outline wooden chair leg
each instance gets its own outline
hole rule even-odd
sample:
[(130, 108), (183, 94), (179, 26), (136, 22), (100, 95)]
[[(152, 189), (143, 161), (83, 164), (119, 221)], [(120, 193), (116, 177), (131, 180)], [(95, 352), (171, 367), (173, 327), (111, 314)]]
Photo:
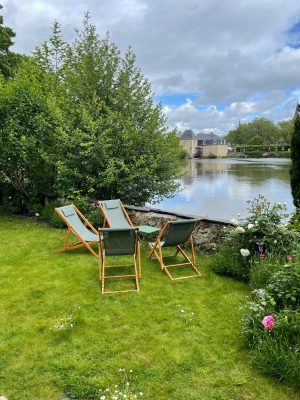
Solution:
[(64, 250), (66, 250), (68, 242), (69, 237), (71, 232), (71, 228), (69, 226), (66, 233), (66, 236), (64, 242)]
[(154, 242), (156, 243), (152, 246), (149, 242), (148, 245), (150, 248), (150, 253), (148, 257), (148, 259), (151, 259), (152, 256), (155, 251), (155, 249), (157, 246), (157, 242)]
[(141, 262), (140, 247), (140, 242), (139, 240), (137, 244), (138, 260), (138, 264), (139, 278), (143, 277), (142, 276), (141, 267)]
[(101, 282), (102, 294), (104, 294), (105, 288), (104, 289), (105, 279), (105, 254), (106, 253), (102, 252), (102, 267)]
[(135, 274), (135, 278), (136, 288), (138, 292), (139, 290), (139, 283), (138, 278), (139, 280), (139, 274), (136, 261), (136, 256), (135, 253), (133, 257), (134, 259), (134, 266)]

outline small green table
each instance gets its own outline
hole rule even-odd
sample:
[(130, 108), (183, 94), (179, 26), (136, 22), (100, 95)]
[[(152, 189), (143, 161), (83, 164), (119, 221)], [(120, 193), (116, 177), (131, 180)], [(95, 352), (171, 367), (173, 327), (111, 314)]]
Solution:
[(153, 234), (158, 232), (159, 230), (160, 232), (160, 228), (155, 227), (147, 225), (140, 225), (139, 228), (139, 232), (143, 234)]

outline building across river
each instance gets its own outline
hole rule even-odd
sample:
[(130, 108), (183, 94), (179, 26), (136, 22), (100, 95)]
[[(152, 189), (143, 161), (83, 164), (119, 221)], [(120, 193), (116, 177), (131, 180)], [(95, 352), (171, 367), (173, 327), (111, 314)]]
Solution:
[(187, 130), (180, 136), (180, 143), (182, 147), (186, 150), (190, 158), (205, 158), (214, 157), (219, 158), (227, 156), (228, 145), (225, 140), (221, 137), (213, 133), (207, 134), (196, 134), (191, 130)]

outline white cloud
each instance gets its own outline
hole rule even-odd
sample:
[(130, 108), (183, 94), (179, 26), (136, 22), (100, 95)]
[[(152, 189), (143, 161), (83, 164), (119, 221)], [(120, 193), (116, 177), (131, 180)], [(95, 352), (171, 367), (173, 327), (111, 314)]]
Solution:
[[(290, 117), (299, 94), (300, 80), (300, 49), (291, 47), (299, 45), (299, 32), (289, 33), (290, 28), (300, 20), (300, 2), (296, 0), (249, 0), (226, 2), (215, 0), (83, 0), (79, 1), (73, 0), (34, 0), (27, 2), (20, 0), (3, 0), (5, 25), (12, 27), (17, 33), (15, 51), (29, 53), (49, 36), (51, 25), (56, 18), (62, 25), (65, 38), (70, 41), (74, 36), (74, 28), (80, 25), (84, 12), (89, 10), (100, 35), (109, 30), (112, 38), (123, 51), (131, 44), (137, 55), (137, 61), (145, 75), (149, 78), (157, 95), (177, 93), (199, 93), (197, 101), (185, 101), (182, 105), (175, 108), (167, 104), (164, 110), (168, 116), (170, 125), (198, 127), (202, 129), (214, 129), (220, 132), (224, 132), (237, 123), (238, 119), (246, 120), (256, 113), (276, 120)], [(229, 104), (221, 110), (219, 104)], [(207, 107), (207, 103), (215, 106)]]

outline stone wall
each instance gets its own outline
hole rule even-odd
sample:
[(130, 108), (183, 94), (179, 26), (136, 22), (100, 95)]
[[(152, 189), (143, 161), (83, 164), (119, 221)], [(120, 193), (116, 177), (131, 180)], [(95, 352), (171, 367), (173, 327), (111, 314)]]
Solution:
[[(193, 235), (195, 245), (198, 251), (207, 252), (216, 251), (222, 240), (222, 234), (223, 228), (229, 225), (229, 222), (223, 221), (216, 221), (200, 218), (195, 227)], [(193, 218), (199, 218), (197, 217), (171, 213), (169, 214), (159, 210), (154, 210), (147, 208), (141, 208), (130, 206), (126, 206), (127, 211), (132, 221), (136, 225), (147, 225), (159, 227), (162, 227), (165, 221), (170, 220)]]

